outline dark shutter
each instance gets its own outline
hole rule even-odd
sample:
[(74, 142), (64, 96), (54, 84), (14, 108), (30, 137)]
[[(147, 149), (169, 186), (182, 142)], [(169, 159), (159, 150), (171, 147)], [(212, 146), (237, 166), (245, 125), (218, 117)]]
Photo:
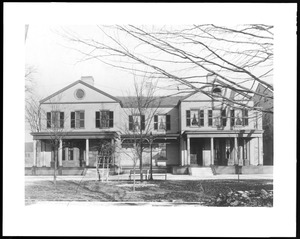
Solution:
[(171, 122), (170, 115), (166, 115), (166, 130), (171, 130)]
[(129, 130), (133, 130), (133, 117), (131, 114), (129, 117)]
[(235, 114), (234, 110), (231, 110), (231, 127), (235, 126), (234, 125), (235, 118)]
[(60, 128), (64, 128), (64, 112), (60, 112)]
[(249, 110), (245, 109), (243, 111), (243, 122), (244, 126), (248, 126), (248, 111)]
[(145, 115), (141, 115), (141, 129), (144, 130), (145, 130)]
[(95, 113), (95, 126), (96, 128), (100, 128), (100, 113), (101, 112), (97, 111)]
[(75, 128), (75, 112), (71, 112), (71, 128)]
[(109, 127), (111, 127), (112, 129), (114, 122), (113, 120), (114, 116), (114, 112), (113, 111), (109, 111)]
[(223, 109), (221, 113), (222, 117), (222, 126), (225, 127), (227, 122), (226, 114), (226, 110), (224, 108), (224, 111)]
[(158, 115), (154, 115), (154, 130), (157, 130), (158, 128)]
[(186, 126), (190, 126), (190, 110), (186, 110)]
[(208, 125), (211, 126), (212, 126), (212, 110), (208, 110)]
[(202, 110), (200, 110), (199, 115), (199, 122), (200, 126), (204, 126), (204, 111)]
[(49, 112), (47, 112), (47, 128), (51, 128), (51, 113)]
[(80, 116), (80, 128), (84, 128), (84, 111), (81, 111), (80, 114), (79, 118)]

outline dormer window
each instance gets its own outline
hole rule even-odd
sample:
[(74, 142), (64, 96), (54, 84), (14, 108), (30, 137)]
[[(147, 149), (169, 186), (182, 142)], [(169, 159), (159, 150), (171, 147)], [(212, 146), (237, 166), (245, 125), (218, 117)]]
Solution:
[(216, 94), (221, 94), (221, 92), (222, 92), (220, 87), (216, 87), (212, 89), (214, 90), (212, 92)]

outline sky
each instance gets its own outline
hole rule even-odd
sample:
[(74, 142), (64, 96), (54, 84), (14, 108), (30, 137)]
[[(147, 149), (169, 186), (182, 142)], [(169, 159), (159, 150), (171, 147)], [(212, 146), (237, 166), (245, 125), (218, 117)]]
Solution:
[[(261, 236), (265, 237), (296, 236), (296, 189), (296, 89), (297, 56), (296, 43), (296, 4), (249, 4), (126, 4), (34, 3), (4, 3), (4, 25), (3, 130), (3, 234), (20, 236), (33, 235), (90, 235), (132, 235), (132, 222), (136, 222), (134, 233), (144, 235), (199, 236)], [(57, 205), (34, 207), (24, 207), (24, 133), (24, 68), (25, 62), (35, 65), (38, 71), (39, 91), (41, 95), (48, 95), (79, 79), (81, 75), (94, 75), (96, 86), (110, 94), (117, 95), (127, 88), (125, 84), (120, 85), (120, 80), (125, 76), (100, 66), (94, 67), (84, 64), (80, 66), (73, 63), (78, 59), (70, 51), (57, 44), (53, 26), (126, 23), (162, 24), (215, 23), (230, 24), (237, 23), (267, 23), (275, 26), (274, 95), (274, 163), (274, 208), (229, 208), (163, 207), (140, 208), (112, 207), (61, 207)], [(26, 44), (24, 44), (24, 24), (30, 24)], [(148, 216), (143, 221), (136, 220), (141, 213)], [(53, 225), (54, 230), (49, 230), (49, 225)], [(103, 226), (99, 232), (99, 225)]]
[(75, 26), (43, 25), (29, 24), (25, 48), (25, 61), (27, 65), (33, 66), (36, 70), (36, 72), (33, 77), (36, 84), (36, 90), (39, 96), (43, 98), (78, 80), (83, 76), (94, 76), (94, 86), (114, 96), (122, 96), (130, 89), (128, 81), (132, 81), (132, 76), (125, 72), (101, 63), (101, 62), (94, 60), (80, 62), (82, 55), (79, 53), (69, 48), (67, 40), (60, 36), (59, 33), (63, 31), (63, 29), (72, 29), (77, 31), (78, 33), (92, 36), (94, 32), (97, 32), (96, 27), (91, 25), (79, 26), (81, 25)]

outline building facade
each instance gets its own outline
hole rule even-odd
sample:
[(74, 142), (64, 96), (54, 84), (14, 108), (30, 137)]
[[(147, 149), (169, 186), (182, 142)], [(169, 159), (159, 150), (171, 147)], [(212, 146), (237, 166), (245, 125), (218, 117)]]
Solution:
[[(99, 156), (99, 144), (104, 141), (114, 146), (115, 150), (110, 162), (112, 166), (123, 167), (132, 167), (134, 154), (132, 149), (133, 145), (129, 143), (136, 129), (148, 136), (151, 131), (153, 141), (151, 145), (152, 165), (173, 168), (224, 166), (222, 167), (231, 167), (235, 165), (248, 166), (254, 166), (263, 165), (263, 136), (261, 112), (252, 109), (253, 103), (250, 99), (240, 95), (235, 97), (233, 93), (219, 85), (208, 90), (214, 93), (214, 98), (202, 92), (196, 92), (183, 97), (169, 97), (161, 100), (159, 104), (153, 104), (140, 115), (134, 113), (135, 107), (129, 101), (134, 102), (138, 101), (132, 97), (114, 97), (94, 87), (94, 79), (90, 77), (82, 77), (81, 79), (40, 101), (42, 112), (40, 122), (42, 128), (41, 132), (32, 132), (33, 138), (33, 153), (32, 168), (36, 170), (40, 168), (53, 169), (55, 154), (58, 159), (58, 168), (62, 171), (69, 169), (95, 167)], [(145, 168), (151, 164), (149, 141), (144, 143), (143, 164)], [(220, 94), (228, 96), (232, 103), (224, 102), (224, 96), (219, 98)], [(58, 144), (58, 152), (54, 147), (54, 143)]]

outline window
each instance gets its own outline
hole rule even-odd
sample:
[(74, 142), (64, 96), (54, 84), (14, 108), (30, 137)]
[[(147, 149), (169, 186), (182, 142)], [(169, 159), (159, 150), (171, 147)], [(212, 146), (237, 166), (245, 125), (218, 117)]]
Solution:
[(71, 112), (71, 128), (84, 128), (84, 111), (74, 111), (76, 112)]
[(50, 112), (47, 112), (47, 128), (64, 128), (64, 112), (54, 111)]
[(204, 126), (204, 112), (205, 111), (196, 109), (186, 110), (186, 125), (189, 126)]
[(101, 111), (97, 111), (95, 112), (96, 116), (95, 124), (96, 128), (112, 128), (113, 126), (113, 118), (114, 116), (113, 111), (103, 110)]
[(248, 126), (248, 110), (246, 109), (244, 109), (242, 113), (243, 113), (243, 124), (244, 126)]
[(154, 115), (154, 130), (170, 130), (171, 128), (170, 115)]
[(75, 91), (75, 95), (77, 99), (83, 99), (85, 95), (85, 94), (84, 90), (80, 89), (78, 89)]
[(213, 125), (211, 126), (215, 127), (219, 127), (222, 126), (221, 117), (221, 110), (217, 109), (219, 110), (213, 110)]
[(129, 130), (134, 131), (145, 130), (145, 115), (130, 115), (129, 118)]
[(231, 127), (236, 126), (248, 126), (249, 121), (248, 120), (248, 110), (246, 109), (234, 109), (236, 110), (231, 110)]

